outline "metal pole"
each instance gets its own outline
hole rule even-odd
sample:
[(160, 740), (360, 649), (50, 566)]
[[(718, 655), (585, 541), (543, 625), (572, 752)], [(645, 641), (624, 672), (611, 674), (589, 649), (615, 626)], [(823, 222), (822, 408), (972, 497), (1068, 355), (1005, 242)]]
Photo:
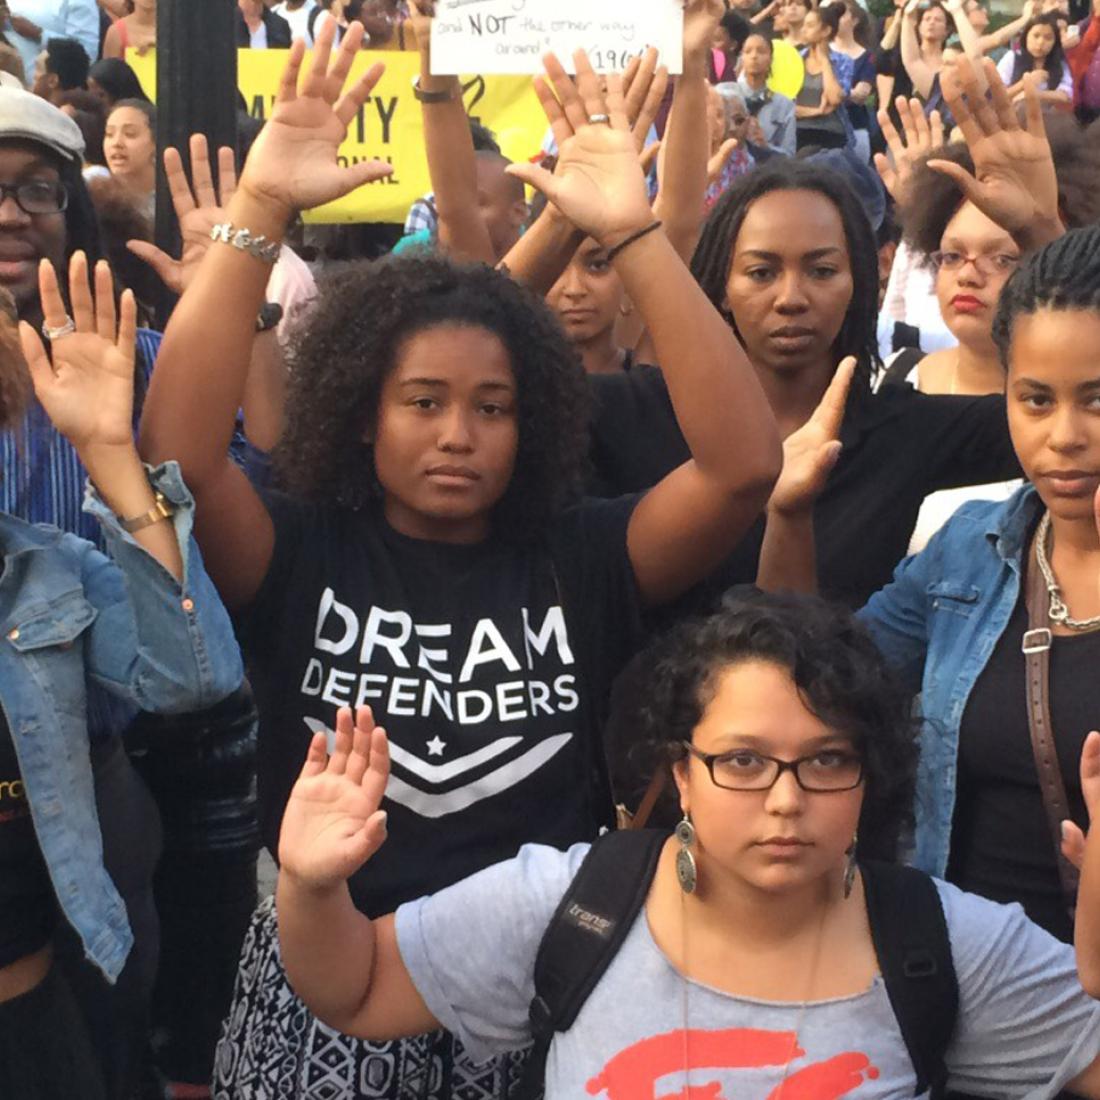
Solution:
[[(180, 150), (189, 173), (190, 167), (188, 144), (191, 133), (205, 133), (212, 152), (222, 145), (237, 148), (237, 59), (235, 29), (236, 0), (159, 0), (157, 16), (157, 64), (158, 166), (166, 147), (173, 146)], [(158, 169), (155, 236), (158, 246), (173, 255), (178, 255), (179, 233), (162, 167)], [(157, 307), (162, 325), (173, 304), (170, 295)], [(216, 177), (216, 158), (212, 155), (212, 167)]]

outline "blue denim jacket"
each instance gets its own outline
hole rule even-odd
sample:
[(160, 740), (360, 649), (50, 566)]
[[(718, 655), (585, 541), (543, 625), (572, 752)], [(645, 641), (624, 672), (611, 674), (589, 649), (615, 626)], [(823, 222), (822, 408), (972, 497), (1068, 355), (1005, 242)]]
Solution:
[(178, 507), (173, 522), (183, 551), (184, 579), (181, 585), (121, 529), (115, 517), (89, 488), (84, 507), (102, 523), (113, 562), (86, 540), (52, 527), (32, 525), (0, 512), (0, 552), (4, 556), (0, 583), (0, 702), (11, 733), (37, 837), (63, 915), (80, 936), (87, 956), (112, 982), (118, 977), (133, 942), (125, 907), (103, 864), (102, 840), (96, 812), (88, 741), (86, 691), (90, 681), (150, 712), (183, 712), (210, 707), (241, 685), (242, 661), (229, 620), (191, 538), (193, 503), (174, 462), (152, 472), (153, 485)]
[(921, 693), (922, 729), (916, 808), (915, 865), (942, 879), (947, 867), (956, 794), (960, 721), (972, 689), (1006, 627), (1020, 596), (1021, 564), (1027, 551), (1029, 534), (1043, 507), (1033, 487), (1026, 484), (1004, 503), (973, 501), (962, 506), (920, 553), (901, 561), (890, 584), (872, 597), (858, 615), (871, 632), (880, 649), (910, 690)]

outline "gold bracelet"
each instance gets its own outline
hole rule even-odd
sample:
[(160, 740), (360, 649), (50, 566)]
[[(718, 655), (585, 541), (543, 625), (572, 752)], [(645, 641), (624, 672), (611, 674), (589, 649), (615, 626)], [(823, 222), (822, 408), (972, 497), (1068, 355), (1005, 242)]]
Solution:
[(175, 513), (175, 507), (159, 491), (155, 493), (155, 502), (149, 510), (139, 516), (128, 519), (119, 517), (119, 523), (124, 531), (131, 534), (173, 517)]

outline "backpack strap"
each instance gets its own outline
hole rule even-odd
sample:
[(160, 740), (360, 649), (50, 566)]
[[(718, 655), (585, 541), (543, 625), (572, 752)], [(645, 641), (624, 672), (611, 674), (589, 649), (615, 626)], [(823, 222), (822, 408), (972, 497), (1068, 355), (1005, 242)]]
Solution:
[(958, 1010), (958, 988), (948, 930), (939, 894), (932, 878), (913, 868), (878, 862), (861, 863), (867, 908), (873, 942), (890, 1001), (917, 1077), (916, 1097), (929, 1090), (932, 1098), (943, 1097), (947, 1078), (946, 1053), (954, 1031)]
[(530, 1022), (535, 1042), (520, 1085), (519, 1100), (534, 1100), (542, 1095), (547, 1054), (555, 1033), (567, 1031), (617, 953), (646, 900), (660, 853), (669, 834), (666, 830), (646, 829), (606, 833), (594, 842), (545, 931), (535, 959), (534, 978), (535, 994), (530, 1007)]

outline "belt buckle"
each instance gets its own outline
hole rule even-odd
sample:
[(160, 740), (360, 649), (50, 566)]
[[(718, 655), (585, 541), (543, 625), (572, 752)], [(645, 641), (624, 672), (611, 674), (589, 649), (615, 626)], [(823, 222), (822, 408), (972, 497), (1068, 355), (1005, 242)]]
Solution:
[(1050, 628), (1038, 628), (1025, 632), (1022, 642), (1022, 653), (1027, 654), (1041, 653), (1050, 649), (1052, 642), (1052, 634)]

